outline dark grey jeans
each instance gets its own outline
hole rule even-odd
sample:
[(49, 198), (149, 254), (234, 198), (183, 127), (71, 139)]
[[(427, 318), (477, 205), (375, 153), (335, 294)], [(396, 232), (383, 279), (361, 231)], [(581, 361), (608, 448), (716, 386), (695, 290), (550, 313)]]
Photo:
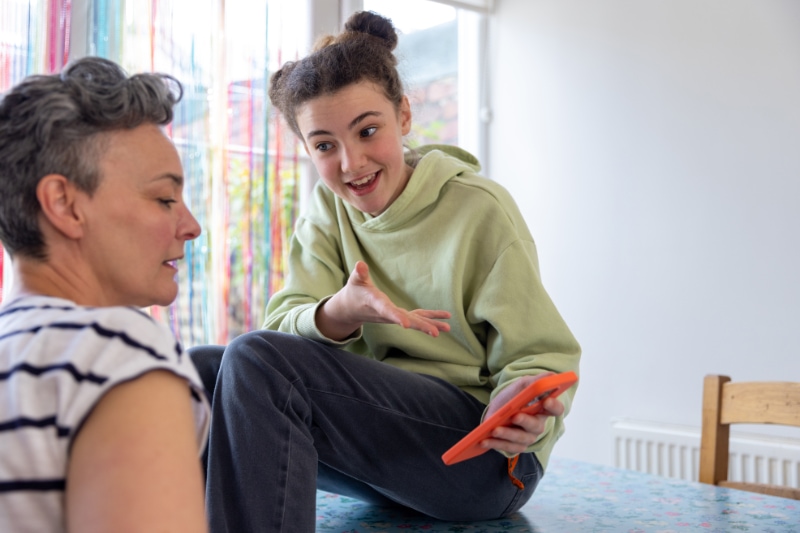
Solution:
[(441, 520), (468, 521), (499, 518), (515, 512), (530, 498), (542, 475), (542, 468), (534, 454), (522, 454), (513, 474), (526, 485), (522, 491), (509, 480), (506, 457), (494, 451), (449, 467), (440, 460), (443, 453), (478, 424), (485, 406), (468, 394), (442, 380), (406, 371), (297, 336), (270, 331), (257, 331), (240, 336), (227, 347), (201, 346), (188, 350), (211, 396), (213, 413), (207, 455), (207, 509), (212, 533), (280, 532), (285, 533), (314, 532), (316, 488), (349, 496), (378, 505), (401, 505)]

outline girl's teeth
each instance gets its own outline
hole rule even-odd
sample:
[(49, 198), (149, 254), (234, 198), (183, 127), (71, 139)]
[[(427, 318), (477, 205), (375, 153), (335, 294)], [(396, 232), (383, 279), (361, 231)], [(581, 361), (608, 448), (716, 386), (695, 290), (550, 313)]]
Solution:
[(351, 183), (355, 186), (361, 186), (367, 183), (373, 179), (375, 175), (376, 174), (372, 174), (362, 179), (353, 182)]

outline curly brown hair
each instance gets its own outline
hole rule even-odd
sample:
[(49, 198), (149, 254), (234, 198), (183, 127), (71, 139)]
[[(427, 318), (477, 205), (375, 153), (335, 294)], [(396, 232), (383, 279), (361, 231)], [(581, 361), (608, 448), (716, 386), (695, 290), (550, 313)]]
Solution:
[(398, 36), (391, 20), (371, 11), (363, 11), (352, 14), (345, 24), (343, 32), (336, 36), (328, 35), (318, 39), (311, 54), (302, 59), (286, 63), (270, 77), (269, 99), (279, 111), (295, 134), (303, 139), (296, 120), (297, 109), (306, 102), (322, 95), (330, 95), (351, 84), (369, 80), (382, 88), (386, 97), (399, 109), (404, 95), (403, 85), (397, 69), (397, 60), (393, 53), (398, 41)]

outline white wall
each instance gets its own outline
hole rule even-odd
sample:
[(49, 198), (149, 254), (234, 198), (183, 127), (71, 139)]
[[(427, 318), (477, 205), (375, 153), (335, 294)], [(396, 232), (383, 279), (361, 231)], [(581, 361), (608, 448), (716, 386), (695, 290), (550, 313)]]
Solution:
[(583, 346), (582, 379), (566, 434), (555, 454), (602, 463), (612, 464), (611, 418), (618, 417), (699, 426), (702, 378), (707, 373), (727, 373), (735, 379), (800, 380), (800, 2), (793, 0), (499, 0), (492, 29), (492, 106), (488, 175), (507, 186), (516, 197), (537, 241), (544, 283)]

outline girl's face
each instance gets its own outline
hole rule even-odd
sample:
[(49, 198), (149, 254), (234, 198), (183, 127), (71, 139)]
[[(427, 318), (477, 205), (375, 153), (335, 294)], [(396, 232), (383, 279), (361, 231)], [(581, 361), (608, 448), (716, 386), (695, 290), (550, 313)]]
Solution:
[(405, 96), (398, 110), (386, 97), (380, 87), (370, 82), (362, 81), (348, 86), (331, 95), (318, 96), (299, 107), (296, 116), (306, 150), (325, 184), (339, 197), (361, 211), (376, 216), (385, 211), (403, 191), (413, 170), (404, 160), (402, 138), (411, 130), (411, 113), (408, 101)]

